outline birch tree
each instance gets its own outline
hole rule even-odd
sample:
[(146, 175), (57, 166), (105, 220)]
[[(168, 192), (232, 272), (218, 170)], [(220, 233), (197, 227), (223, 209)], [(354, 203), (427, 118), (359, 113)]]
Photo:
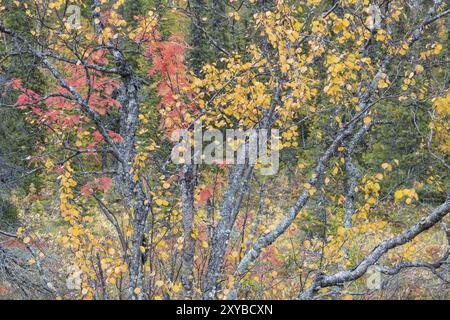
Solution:
[[(63, 284), (48, 280), (46, 265), (33, 245), (42, 237), (39, 228), (57, 218), (41, 218), (37, 226), (23, 226), (16, 234), (3, 231), (1, 235), (27, 245), (42, 282), (34, 284), (40, 291), (55, 297), (94, 299), (212, 299), (267, 298), (312, 299), (327, 296), (330, 287), (341, 298), (353, 298), (347, 287), (360, 282), (371, 268), (392, 277), (406, 270), (427, 270), (440, 282), (448, 284), (449, 233), (447, 228), (450, 200), (448, 191), (449, 117), (448, 20), (450, 9), (445, 1), (414, 2), (342, 0), (210, 2), (206, 1), (158, 1), (153, 9), (145, 1), (134, 9), (137, 15), (124, 14), (128, 0), (0, 1), (1, 64), (5, 71), (13, 56), (27, 57), (28, 69), (42, 73), (49, 85), (38, 92), (20, 78), (9, 78), (1, 93), (15, 98), (14, 106), (46, 135), (30, 156), (29, 165), (47, 185), (38, 197), (45, 198), (63, 226), (50, 237), (56, 252), (65, 252), (65, 261), (60, 262), (80, 284), (69, 290)], [(221, 161), (211, 164), (189, 162), (173, 163), (170, 154), (180, 142), (176, 133), (183, 129), (193, 139), (196, 127), (205, 130), (279, 130), (280, 171), (268, 177), (261, 171), (268, 165), (260, 157), (254, 164), (247, 157), (243, 163)], [(404, 135), (404, 131), (413, 132), (418, 144), (408, 148), (397, 143), (394, 156), (383, 154), (388, 142), (383, 139), (388, 134)], [(2, 18), (13, 9), (22, 12), (34, 23), (30, 30), (21, 30)], [(221, 141), (233, 151), (251, 148), (248, 139)], [(167, 15), (181, 23), (171, 32), (162, 32), (162, 24)], [(391, 221), (398, 210), (406, 217), (399, 226)], [(0, 253), (11, 263), (10, 252), (0, 246)], [(420, 257), (420, 250), (428, 245), (430, 254)]]

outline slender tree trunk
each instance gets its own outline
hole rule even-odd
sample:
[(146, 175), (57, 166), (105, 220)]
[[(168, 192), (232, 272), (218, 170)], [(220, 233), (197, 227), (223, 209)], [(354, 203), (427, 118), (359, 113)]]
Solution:
[(206, 4), (205, 0), (193, 0), (189, 2), (191, 16), (192, 20), (190, 30), (190, 43), (192, 48), (189, 55), (190, 59), (190, 63), (193, 70), (197, 75), (199, 74), (203, 65), (205, 61), (207, 50), (208, 45), (206, 37), (204, 33), (204, 24), (203, 18), (206, 17)]
[(235, 165), (230, 175), (230, 184), (225, 194), (221, 212), (221, 218), (216, 227), (215, 228), (212, 241), (211, 255), (209, 260), (205, 278), (205, 283), (203, 289), (203, 299), (214, 299), (217, 292), (217, 283), (220, 276), (230, 235), (232, 229), (241, 205), (243, 197), (245, 193), (244, 191), (247, 186), (251, 176), (252, 168), (247, 165)]
[(195, 211), (194, 202), (194, 198), (196, 182), (196, 174), (194, 165), (185, 165), (183, 169), (181, 181), (182, 218), (184, 234), (184, 239), (182, 259), (181, 282), (182, 282), (183, 290), (182, 294), (183, 298), (188, 299), (192, 298), (193, 294), (193, 271), (195, 252), (195, 240), (192, 236), (193, 228), (193, 223)]
[[(142, 243), (144, 238), (149, 207), (145, 204), (146, 197), (139, 178), (136, 182), (133, 178), (134, 174), (132, 170), (136, 153), (135, 138), (138, 125), (139, 105), (138, 99), (139, 87), (140, 87), (138, 79), (131, 75), (129, 76), (123, 76), (119, 98), (122, 108), (120, 119), (120, 134), (123, 138), (123, 142), (120, 145), (120, 153), (124, 161), (120, 164), (118, 181), (127, 207), (131, 212), (131, 222), (133, 229), (133, 233), (131, 241), (130, 254), (128, 263), (130, 280), (128, 287), (128, 294), (130, 299), (140, 299), (144, 298), (143, 289), (143, 276), (142, 269), (143, 265), (141, 249)], [(139, 288), (139, 290), (134, 289)]]
[(346, 197), (344, 205), (344, 227), (349, 229), (352, 225), (352, 221), (353, 215), (355, 211), (355, 188), (357, 187), (359, 178), (360, 178), (360, 173), (353, 160), (352, 155), (356, 146), (364, 136), (370, 127), (370, 123), (369, 125), (363, 125), (358, 131), (355, 135), (345, 146), (346, 148), (345, 153), (346, 183)]

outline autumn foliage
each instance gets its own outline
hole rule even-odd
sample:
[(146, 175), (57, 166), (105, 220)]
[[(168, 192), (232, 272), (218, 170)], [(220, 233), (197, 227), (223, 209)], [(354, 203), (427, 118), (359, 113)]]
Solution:
[[(448, 2), (435, 0), (409, 6), (403, 1), (385, 1), (383, 7), (366, 0), (324, 1), (244, 1), (240, 6), (233, 1), (198, 3), (111, 0), (29, 1), (0, 1), (0, 32), (5, 40), (0, 46), (0, 65), (6, 74), (0, 76), (0, 108), (8, 108), (34, 139), (30, 146), (20, 145), (22, 158), (0, 153), (0, 161), (14, 161), (15, 179), (1, 178), (9, 183), (3, 195), (18, 212), (17, 223), (0, 229), (0, 271), (13, 267), (15, 276), (0, 272), (0, 297), (22, 293), (30, 298), (81, 299), (336, 299), (449, 298), (442, 285), (447, 283), (450, 236), (448, 226), (449, 198), (450, 106), (448, 55)], [(277, 130), (280, 168), (274, 175), (262, 175), (263, 161), (236, 163), (225, 158), (209, 164), (171, 161), (176, 143), (171, 134), (183, 128), (191, 140), (195, 126), (225, 136), (226, 130)], [(245, 138), (226, 141), (234, 152), (250, 144)], [(375, 273), (383, 278), (383, 286), (373, 289), (367, 280)], [(37, 22), (25, 29), (14, 22), (18, 18)], [(217, 146), (223, 142), (210, 140), (194, 147)], [(80, 9), (79, 16), (71, 16), (70, 4)], [(10, 182), (30, 176), (26, 183)], [(79, 17), (79, 26), (71, 25)]]

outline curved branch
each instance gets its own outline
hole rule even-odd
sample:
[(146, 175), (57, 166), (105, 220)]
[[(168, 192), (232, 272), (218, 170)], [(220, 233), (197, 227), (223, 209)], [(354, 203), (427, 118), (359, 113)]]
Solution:
[(379, 244), (359, 263), (357, 267), (352, 270), (341, 271), (332, 275), (327, 275), (321, 274), (317, 275), (310, 287), (304, 292), (300, 294), (299, 299), (311, 299), (316, 291), (322, 288), (333, 286), (356, 280), (363, 276), (371, 266), (375, 265), (380, 258), (391, 249), (402, 245), (410, 241), (425, 231), (429, 229), (444, 218), (450, 211), (450, 196), (444, 203), (434, 209), (431, 213), (409, 229), (396, 237), (383, 241)]

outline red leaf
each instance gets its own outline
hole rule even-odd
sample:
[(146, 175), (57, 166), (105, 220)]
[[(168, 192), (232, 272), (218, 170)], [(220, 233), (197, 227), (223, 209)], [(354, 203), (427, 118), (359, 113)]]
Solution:
[(112, 179), (107, 177), (101, 177), (103, 178), (98, 178), (97, 181), (98, 183), (97, 188), (102, 191), (107, 191), (107, 190), (112, 184)]
[(84, 195), (86, 197), (90, 196), (91, 194), (92, 196), (93, 190), (90, 185), (90, 182), (88, 182), (88, 183), (84, 185), (81, 187), (81, 191), (82, 195)]
[(108, 129), (108, 133), (109, 135), (115, 143), (119, 143), (123, 142), (123, 137), (119, 134), (113, 131), (109, 130)]
[(94, 142), (98, 143), (99, 142), (103, 140), (103, 135), (102, 137), (101, 133), (97, 130), (93, 132), (93, 138)]
[(199, 198), (198, 205), (200, 206), (204, 205), (207, 201), (212, 195), (211, 191), (210, 190), (211, 186), (207, 187), (206, 187), (201, 190), (200, 190), (199, 194)]

